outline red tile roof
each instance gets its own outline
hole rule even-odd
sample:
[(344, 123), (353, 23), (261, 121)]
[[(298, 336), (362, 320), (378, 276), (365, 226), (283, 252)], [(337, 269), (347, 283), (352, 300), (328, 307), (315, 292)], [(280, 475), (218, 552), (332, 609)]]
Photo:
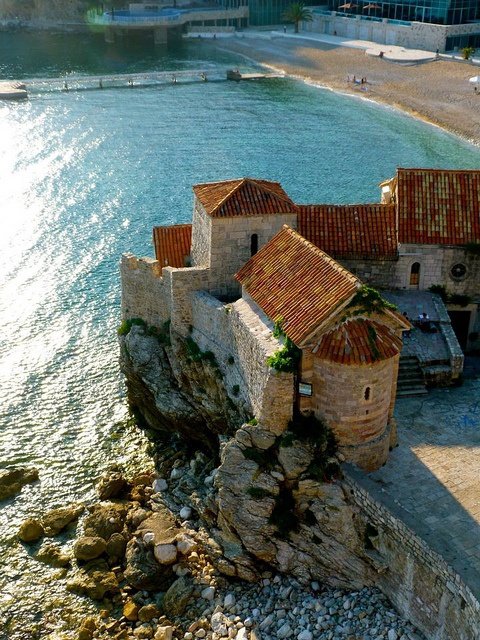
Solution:
[(291, 200), (278, 182), (245, 178), (242, 179), (195, 185), (193, 189), (196, 196), (211, 217), (255, 216), (268, 214), (293, 213), (297, 212), (297, 207)]
[(480, 170), (455, 170), (409, 169), (398, 168), (397, 173), (397, 188), (396, 197), (398, 216), (399, 243), (442, 244), (457, 245), (480, 241)]
[(311, 242), (335, 258), (368, 259), (397, 259), (397, 247), (395, 206), (391, 204), (363, 204), (358, 205), (299, 205), (298, 232)]
[(191, 246), (192, 224), (181, 224), (179, 225), (153, 227), (153, 241), (155, 249), (155, 255), (161, 266), (186, 267), (185, 260), (190, 254)]
[(360, 285), (359, 280), (330, 257), (290, 228), (286, 225), (248, 261), (236, 276), (251, 297), (272, 320), (283, 319), (283, 328), (287, 336), (299, 346), (343, 303), (348, 301), (354, 294)]
[(399, 353), (402, 347), (402, 340), (387, 326), (372, 319), (357, 318), (347, 321), (322, 336), (316, 352), (318, 358), (342, 364), (367, 364), (393, 357)]

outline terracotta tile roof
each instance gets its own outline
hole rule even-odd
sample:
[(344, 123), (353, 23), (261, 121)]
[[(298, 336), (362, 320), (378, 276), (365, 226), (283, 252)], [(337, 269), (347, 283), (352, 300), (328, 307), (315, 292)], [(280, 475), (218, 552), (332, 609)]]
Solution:
[(360, 284), (359, 280), (330, 257), (290, 228), (286, 225), (248, 261), (236, 276), (251, 297), (273, 321), (283, 317), (283, 330), (299, 347), (322, 322), (328, 318), (340, 304), (349, 300), (354, 294)]
[(155, 255), (161, 266), (186, 267), (185, 260), (190, 254), (191, 246), (192, 224), (181, 224), (179, 225), (153, 227), (153, 241), (155, 249)]
[(397, 191), (396, 195), (398, 218), (399, 242), (404, 243), (439, 244), (457, 245), (472, 242), (480, 242), (480, 170), (455, 170), (409, 169), (398, 168), (397, 173)]
[(297, 208), (278, 182), (246, 178), (242, 179), (195, 185), (193, 189), (196, 196), (210, 216), (218, 217), (251, 216), (284, 213), (295, 213)]
[(356, 318), (343, 323), (323, 336), (322, 337), (316, 350), (316, 357), (342, 364), (368, 364), (393, 357), (399, 353), (402, 347), (402, 340), (387, 326), (372, 319)]
[(397, 259), (397, 249), (395, 208), (393, 204), (363, 204), (358, 205), (299, 205), (298, 232), (311, 242), (335, 258), (370, 259)]

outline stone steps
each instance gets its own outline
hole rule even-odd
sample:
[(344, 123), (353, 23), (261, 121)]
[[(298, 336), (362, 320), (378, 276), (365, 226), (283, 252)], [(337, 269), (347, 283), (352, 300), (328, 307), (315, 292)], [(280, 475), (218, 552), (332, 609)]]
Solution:
[(400, 362), (397, 386), (397, 397), (420, 396), (428, 393), (424, 383), (423, 374), (417, 358), (413, 356), (405, 356), (400, 358)]

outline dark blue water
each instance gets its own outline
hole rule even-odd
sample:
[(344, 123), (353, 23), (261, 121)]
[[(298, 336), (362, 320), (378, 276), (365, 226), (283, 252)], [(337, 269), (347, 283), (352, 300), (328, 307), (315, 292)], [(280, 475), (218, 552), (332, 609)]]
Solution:
[[(117, 365), (116, 327), (119, 323), (120, 289), (118, 265), (122, 252), (152, 255), (151, 226), (191, 220), (193, 183), (249, 176), (279, 180), (292, 198), (300, 202), (362, 202), (379, 200), (379, 182), (394, 175), (396, 166), (415, 166), (479, 168), (480, 151), (449, 135), (392, 111), (286, 79), (246, 83), (198, 83), (157, 88), (33, 94), (28, 103), (0, 103), (0, 211), (2, 230), (0, 237), (0, 465), (31, 463), (40, 469), (41, 482), (25, 489), (17, 499), (0, 507), (0, 619), (9, 622), (9, 633), (0, 640), (36, 637), (28, 625), (36, 624), (42, 637), (56, 628), (72, 628), (69, 610), (75, 615), (86, 606), (64, 592), (62, 583), (54, 580), (55, 571), (33, 561), (24, 548), (13, 540), (21, 519), (69, 501), (91, 499), (94, 480), (112, 459), (142, 457), (145, 438), (125, 426), (127, 415), (122, 378)], [(168, 53), (114, 50), (95, 39), (94, 60), (78, 57), (72, 63), (58, 55), (65, 36), (39, 37), (51, 55), (33, 59), (39, 38), (34, 35), (29, 52), (24, 47), (21, 65), (4, 55), (4, 76), (27, 77), (65, 73), (199, 68), (198, 57), (212, 69), (233, 59), (193, 45)], [(6, 35), (0, 34), (0, 54)]]

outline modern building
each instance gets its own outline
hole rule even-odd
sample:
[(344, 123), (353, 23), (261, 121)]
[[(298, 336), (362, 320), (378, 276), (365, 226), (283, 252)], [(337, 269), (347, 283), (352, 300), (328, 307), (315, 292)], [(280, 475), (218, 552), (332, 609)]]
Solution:
[(459, 49), (467, 46), (480, 47), (480, 2), (476, 0), (405, 0), (401, 2), (389, 0), (329, 0), (327, 5), (312, 7), (314, 18), (313, 22), (304, 25), (305, 30), (367, 40), (388, 45), (395, 45), (441, 52)]

